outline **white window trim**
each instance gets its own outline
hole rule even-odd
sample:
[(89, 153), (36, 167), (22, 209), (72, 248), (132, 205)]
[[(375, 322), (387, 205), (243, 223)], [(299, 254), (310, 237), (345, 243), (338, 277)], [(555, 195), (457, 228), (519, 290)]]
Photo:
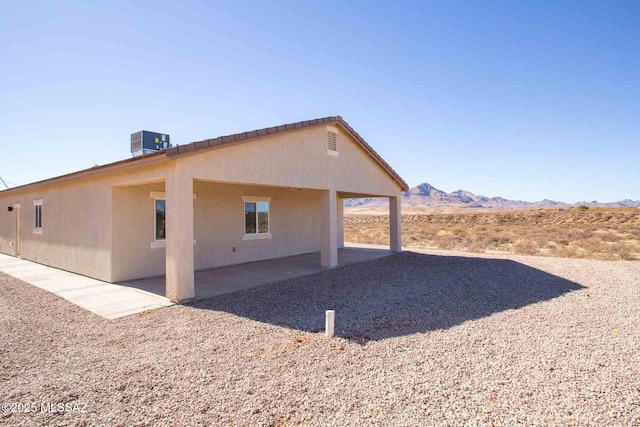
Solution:
[[(36, 234), (43, 234), (43, 233), (42, 221), (40, 217), (40, 227), (36, 227), (35, 224), (35, 216), (34, 218), (34, 222), (33, 233)], [(35, 215), (35, 208), (36, 206), (40, 206), (40, 210), (42, 213), (43, 199), (41, 198), (39, 199), (35, 199), (33, 200), (34, 212), (34, 217)]]
[[(268, 239), (272, 238), (271, 229), (271, 197), (257, 196), (243, 196), (242, 198), (243, 202), (242, 206), (243, 210), (242, 221), (243, 236), (243, 240), (257, 240)], [(245, 214), (244, 216), (245, 208), (245, 202), (269, 202), (269, 212), (268, 233), (263, 233), (247, 234), (246, 231)]]
[(262, 233), (260, 234), (244, 234), (243, 236), (243, 240), (247, 241), (254, 240), (271, 239), (273, 234), (269, 233)]
[(332, 150), (328, 149), (327, 152), (328, 155), (335, 157), (339, 157), (339, 152), (335, 150)]
[(271, 202), (271, 197), (257, 196), (243, 196), (243, 202)]

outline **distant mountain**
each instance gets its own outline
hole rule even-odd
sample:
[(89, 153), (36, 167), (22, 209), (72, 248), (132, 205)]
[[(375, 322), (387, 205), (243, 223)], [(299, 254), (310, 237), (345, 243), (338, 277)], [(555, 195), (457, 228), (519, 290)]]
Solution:
[[(466, 190), (459, 190), (449, 193), (440, 190), (427, 183), (423, 183), (402, 194), (402, 208), (404, 213), (421, 213), (455, 211), (471, 209), (528, 209), (551, 208), (564, 208), (582, 205), (593, 207), (640, 207), (640, 201), (627, 199), (615, 202), (601, 203), (596, 201), (571, 204), (546, 199), (535, 202), (516, 200), (511, 200), (500, 197), (489, 197), (478, 195)], [(386, 198), (362, 198), (360, 199), (348, 199), (345, 204), (345, 214), (382, 214), (388, 212), (388, 203)]]

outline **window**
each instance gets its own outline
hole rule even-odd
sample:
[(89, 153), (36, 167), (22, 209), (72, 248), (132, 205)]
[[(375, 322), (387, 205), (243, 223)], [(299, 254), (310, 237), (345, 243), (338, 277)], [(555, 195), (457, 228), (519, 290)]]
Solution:
[(33, 201), (34, 207), (34, 233), (42, 233), (42, 199), (37, 199)]
[(155, 240), (165, 240), (166, 236), (165, 232), (166, 212), (166, 199), (155, 199)]
[(245, 240), (264, 238), (270, 238), (270, 218), (269, 214), (270, 206), (270, 199), (262, 197), (244, 197), (244, 230)]

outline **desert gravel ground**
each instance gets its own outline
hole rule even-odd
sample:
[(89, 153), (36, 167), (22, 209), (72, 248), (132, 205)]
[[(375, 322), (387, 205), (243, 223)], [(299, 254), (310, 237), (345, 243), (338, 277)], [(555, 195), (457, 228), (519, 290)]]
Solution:
[[(112, 321), (104, 320), (47, 292), (0, 274), (0, 401), (38, 404), (36, 413), (1, 413), (0, 425), (265, 425), (640, 425), (640, 263), (532, 257), (485, 255), (450, 256), (405, 252), (388, 257), (186, 305), (171, 307)], [(45, 402), (86, 403), (86, 413), (41, 413), (39, 404)], [(325, 309), (336, 309), (336, 339), (325, 339), (322, 333)]]

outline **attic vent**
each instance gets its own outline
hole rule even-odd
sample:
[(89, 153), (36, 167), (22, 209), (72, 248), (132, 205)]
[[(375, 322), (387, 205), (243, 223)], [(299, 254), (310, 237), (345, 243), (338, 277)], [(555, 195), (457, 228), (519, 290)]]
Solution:
[(337, 151), (336, 140), (337, 135), (335, 132), (329, 131), (328, 132), (328, 149), (333, 151)]

